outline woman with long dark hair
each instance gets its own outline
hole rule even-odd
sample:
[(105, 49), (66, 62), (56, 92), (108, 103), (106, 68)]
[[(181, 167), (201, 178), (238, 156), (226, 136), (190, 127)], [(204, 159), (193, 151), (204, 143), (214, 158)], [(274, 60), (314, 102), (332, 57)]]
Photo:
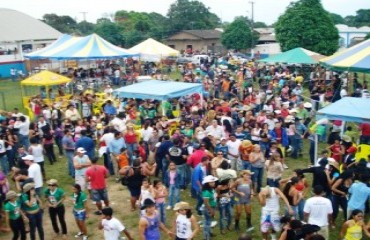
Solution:
[(370, 234), (367, 227), (364, 222), (364, 214), (361, 210), (357, 209), (356, 209), (352, 211), (349, 221), (348, 219), (342, 226), (340, 234), (340, 239), (349, 240), (361, 240), (363, 235), (363, 231), (367, 235), (365, 236), (370, 237)]
[(339, 212), (339, 206), (341, 207), (343, 211), (344, 219), (347, 219), (347, 206), (348, 202), (347, 198), (349, 187), (352, 185), (353, 181), (354, 174), (353, 170), (346, 170), (336, 179), (334, 181), (331, 188), (332, 190), (332, 196), (333, 214), (332, 216), (334, 224)]
[(88, 212), (87, 197), (85, 193), (81, 190), (81, 186), (78, 184), (74, 184), (72, 187), (73, 195), (72, 193), (73, 207), (73, 211), (76, 223), (78, 227), (79, 231), (75, 236), (77, 238), (82, 237), (82, 240), (86, 240), (88, 239), (86, 223), (86, 219), (88, 218)]
[(177, 214), (176, 218), (174, 222), (172, 231), (176, 236), (175, 240), (183, 240), (194, 239), (200, 229), (196, 218), (192, 213), (190, 205), (186, 202), (179, 202), (177, 203), (176, 203), (173, 210), (177, 212)]
[(221, 178), (218, 185), (216, 189), (217, 193), (218, 205), (220, 214), (219, 215), (219, 219), (221, 235), (226, 233), (226, 229), (231, 230), (231, 220), (232, 222), (231, 213), (231, 192), (230, 179), (229, 177), (223, 178), (225, 177), (221, 177)]
[[(291, 208), (294, 212), (294, 216), (296, 220), (297, 219), (299, 218), (298, 213), (298, 204), (301, 199), (302, 199), (302, 195), (296, 188), (296, 186), (299, 182), (299, 178), (297, 177), (292, 177), (286, 184), (284, 187), (283, 192), (283, 193), (287, 199)], [(288, 209), (286, 209), (286, 216), (289, 216)]]
[(203, 230), (204, 239), (208, 240), (210, 239), (212, 234), (211, 231), (211, 226), (212, 218), (214, 218), (215, 214), (216, 206), (217, 206), (215, 194), (215, 183), (218, 179), (212, 175), (208, 175), (203, 178), (202, 185), (202, 190), (203, 206), (204, 225)]
[(43, 213), (41, 209), (42, 208), (41, 201), (37, 195), (36, 196), (35, 188), (35, 184), (33, 183), (28, 183), (23, 186), (23, 194), (21, 195), (22, 205), (23, 210), (29, 220), (30, 230), (30, 236), (31, 240), (35, 240), (36, 238), (35, 234), (37, 229), (39, 237), (40, 240), (44, 240), (44, 233), (42, 217), (43, 217)]

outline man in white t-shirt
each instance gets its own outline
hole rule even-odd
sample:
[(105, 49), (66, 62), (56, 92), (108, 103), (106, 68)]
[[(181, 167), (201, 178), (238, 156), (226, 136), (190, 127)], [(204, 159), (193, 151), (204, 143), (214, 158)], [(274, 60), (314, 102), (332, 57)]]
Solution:
[(210, 134), (216, 138), (217, 139), (222, 139), (220, 138), (224, 137), (224, 131), (222, 126), (218, 125), (217, 120), (213, 120), (211, 125), (206, 128), (206, 131), (207, 135)]
[(38, 196), (41, 197), (43, 184), (43, 179), (40, 165), (38, 163), (34, 162), (34, 157), (31, 155), (27, 155), (21, 158), (24, 160), (25, 164), (29, 166), (28, 171), (28, 177), (33, 179), (35, 184), (35, 191)]
[(238, 167), (239, 151), (239, 147), (241, 143), (241, 141), (240, 140), (236, 138), (235, 134), (230, 134), (229, 139), (226, 144), (228, 147), (228, 159), (231, 160), (231, 168), (235, 170), (239, 170), (236, 168)]
[(329, 226), (333, 223), (332, 216), (333, 211), (332, 204), (330, 200), (322, 196), (324, 192), (322, 185), (318, 185), (313, 187), (314, 196), (306, 200), (304, 207), (304, 220), (310, 224), (317, 225), (322, 229), (318, 233), (325, 237), (325, 239), (329, 239)]
[(107, 208), (102, 209), (103, 218), (99, 224), (98, 228), (104, 230), (104, 239), (107, 240), (116, 240), (121, 239), (120, 236), (122, 232), (124, 233), (129, 240), (133, 239), (122, 223), (116, 218), (112, 217), (113, 213), (113, 209), (109, 207), (105, 207)]

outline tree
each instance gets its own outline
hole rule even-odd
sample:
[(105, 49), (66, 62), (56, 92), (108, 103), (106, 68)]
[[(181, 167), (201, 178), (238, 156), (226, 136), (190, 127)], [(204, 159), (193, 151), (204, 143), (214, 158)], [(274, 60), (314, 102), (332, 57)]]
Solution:
[(122, 33), (121, 35), (121, 30), (118, 25), (110, 21), (109, 19), (103, 18), (104, 19), (99, 19), (97, 24), (95, 27), (94, 32), (106, 40), (115, 45), (118, 45), (123, 46), (124, 44), (124, 39)]
[(370, 24), (370, 9), (360, 9), (357, 11), (355, 16), (348, 16), (345, 18), (346, 22), (347, 25), (356, 27), (369, 26)]
[(254, 22), (253, 27), (256, 28), (267, 28), (268, 27), (266, 23), (262, 22)]
[(216, 27), (220, 24), (220, 18), (215, 14), (210, 12), (210, 9), (203, 4), (203, 3), (199, 1), (181, 0), (177, 0), (175, 3), (171, 4), (167, 14), (169, 21), (169, 27), (171, 33), (175, 33), (182, 30), (197, 29), (212, 29)]
[[(245, 17), (237, 17), (232, 23), (227, 26), (222, 34), (221, 39), (222, 44), (228, 49), (243, 50), (245, 50), (252, 47), (252, 34), (251, 29)], [(253, 34), (254, 41), (255, 43), (258, 38), (259, 37), (255, 34)]]
[(365, 40), (370, 39), (370, 33), (369, 33), (365, 36)]
[(76, 31), (81, 35), (88, 35), (93, 33), (94, 32), (95, 24), (94, 24), (86, 21), (82, 21), (78, 23), (76, 27)]
[(330, 13), (330, 17), (331, 17), (335, 25), (336, 24), (346, 24), (345, 21), (345, 20), (341, 15), (333, 13)]
[(338, 31), (334, 24), (333, 20), (328, 13), (323, 7), (320, 0), (300, 0), (290, 4), (284, 14), (279, 17), (275, 27), (275, 31), (277, 39), (283, 51), (286, 51), (298, 47), (302, 47), (312, 51), (320, 53), (324, 55), (331, 55), (339, 48), (339, 36)]
[(72, 18), (69, 16), (59, 16), (55, 14), (45, 14), (42, 19), (42, 21), (54, 28), (63, 33), (74, 33), (74, 30), (75, 32), (77, 26), (77, 22)]

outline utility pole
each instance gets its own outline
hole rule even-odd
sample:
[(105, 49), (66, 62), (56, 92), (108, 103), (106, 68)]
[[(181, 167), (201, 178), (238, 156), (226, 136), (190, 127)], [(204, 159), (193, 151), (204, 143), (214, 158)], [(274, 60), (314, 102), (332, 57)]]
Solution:
[(83, 17), (83, 21), (86, 21), (86, 16), (88, 12), (79, 12), (81, 13)]
[(252, 1), (249, 1), (249, 2), (251, 5), (251, 46), (252, 44), (251, 49), (251, 55), (252, 59), (254, 57), (254, 53), (253, 49), (254, 45), (254, 3), (256, 2)]

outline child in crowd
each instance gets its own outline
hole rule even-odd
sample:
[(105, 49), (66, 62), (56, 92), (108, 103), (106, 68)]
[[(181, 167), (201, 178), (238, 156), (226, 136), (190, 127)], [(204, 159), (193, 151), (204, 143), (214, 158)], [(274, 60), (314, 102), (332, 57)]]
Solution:
[(172, 208), (173, 208), (176, 203), (180, 202), (180, 194), (181, 182), (182, 178), (181, 174), (177, 169), (176, 164), (173, 162), (169, 162), (169, 167), (165, 174), (164, 178), (164, 182), (169, 191), (169, 203), (167, 207), (168, 210)]
[(150, 180), (148, 178), (144, 178), (142, 182), (141, 190), (141, 194), (139, 198), (139, 202), (141, 207), (146, 199), (150, 199), (154, 201), (155, 197), (154, 198), (155, 194), (154, 189), (152, 185), (150, 184)]
[(168, 195), (167, 189), (166, 188), (160, 180), (154, 180), (153, 184), (154, 188), (154, 196), (157, 210), (159, 211), (160, 217), (162, 223), (165, 224), (166, 220), (165, 213), (165, 200)]

